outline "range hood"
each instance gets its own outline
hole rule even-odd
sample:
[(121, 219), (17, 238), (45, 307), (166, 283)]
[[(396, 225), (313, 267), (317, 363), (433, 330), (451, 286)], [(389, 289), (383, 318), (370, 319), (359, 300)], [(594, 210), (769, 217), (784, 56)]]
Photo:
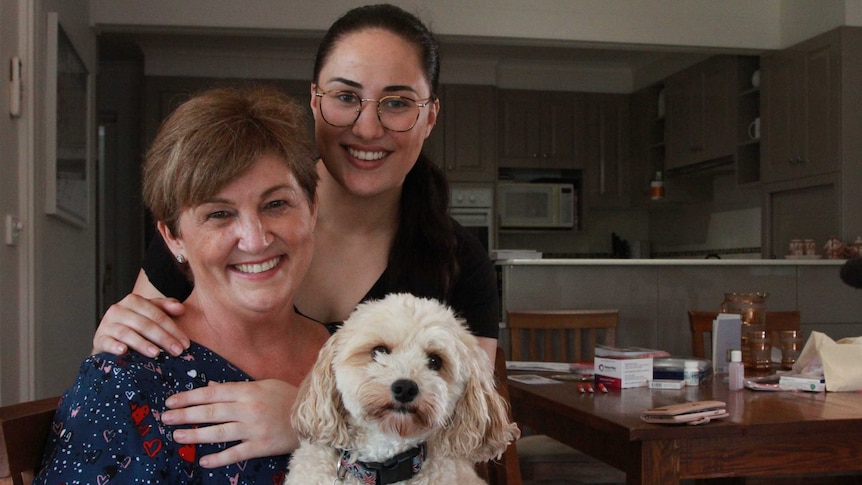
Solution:
[(719, 158), (678, 167), (669, 168), (665, 170), (665, 175), (669, 178), (681, 176), (710, 176), (724, 173), (733, 172), (735, 168), (735, 160), (733, 156), (727, 156)]

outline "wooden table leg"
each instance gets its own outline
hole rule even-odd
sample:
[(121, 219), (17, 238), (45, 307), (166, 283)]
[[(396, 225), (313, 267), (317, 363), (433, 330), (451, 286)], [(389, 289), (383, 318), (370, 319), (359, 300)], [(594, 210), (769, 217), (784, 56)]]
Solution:
[(679, 485), (680, 481), (679, 471), (680, 463), (678, 443), (674, 440), (663, 441), (655, 440), (640, 442), (640, 457), (632, 457), (634, 463), (640, 462), (640, 473), (627, 471), (627, 485)]

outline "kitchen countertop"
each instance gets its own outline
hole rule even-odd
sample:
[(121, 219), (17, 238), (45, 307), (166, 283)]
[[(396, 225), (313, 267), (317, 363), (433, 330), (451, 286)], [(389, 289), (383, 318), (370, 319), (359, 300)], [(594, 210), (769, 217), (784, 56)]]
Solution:
[(842, 259), (591, 259), (518, 259), (496, 260), (494, 264), (502, 266), (841, 266), (848, 260)]

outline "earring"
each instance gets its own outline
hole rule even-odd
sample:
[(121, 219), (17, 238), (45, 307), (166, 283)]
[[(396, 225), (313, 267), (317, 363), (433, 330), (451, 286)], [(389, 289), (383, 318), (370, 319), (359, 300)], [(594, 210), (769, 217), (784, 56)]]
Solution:
[(177, 254), (175, 257), (177, 261), (179, 264), (183, 264), (186, 263), (186, 258), (181, 254)]

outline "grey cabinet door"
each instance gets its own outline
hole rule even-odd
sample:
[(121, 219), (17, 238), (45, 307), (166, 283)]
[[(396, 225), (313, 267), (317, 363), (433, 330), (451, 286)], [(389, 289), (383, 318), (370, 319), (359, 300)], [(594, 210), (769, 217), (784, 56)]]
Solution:
[(764, 96), (762, 127), (764, 148), (764, 179), (770, 182), (789, 180), (837, 171), (840, 166), (839, 160), (841, 63), (838, 39), (830, 34), (815, 38), (789, 50), (765, 57), (763, 70)]

